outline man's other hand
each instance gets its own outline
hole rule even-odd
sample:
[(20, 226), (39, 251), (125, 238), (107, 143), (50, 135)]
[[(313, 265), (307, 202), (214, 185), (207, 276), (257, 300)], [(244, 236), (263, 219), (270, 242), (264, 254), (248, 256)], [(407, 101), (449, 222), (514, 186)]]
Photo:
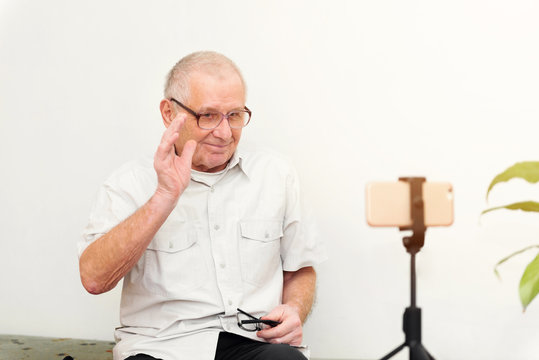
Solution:
[(157, 174), (158, 182), (156, 193), (175, 204), (182, 193), (189, 184), (191, 173), (192, 158), (197, 145), (194, 140), (189, 140), (184, 146), (180, 155), (178, 156), (174, 145), (179, 136), (179, 132), (183, 125), (186, 119), (186, 114), (178, 114), (165, 131), (154, 157), (154, 168)]
[(261, 319), (273, 320), (281, 322), (281, 324), (275, 327), (269, 327), (257, 332), (257, 336), (268, 341), (270, 343), (276, 344), (283, 343), (298, 346), (302, 344), (302, 338), (303, 334), (302, 329), (302, 323), (299, 315), (296, 309), (289, 305), (284, 304), (277, 307)]

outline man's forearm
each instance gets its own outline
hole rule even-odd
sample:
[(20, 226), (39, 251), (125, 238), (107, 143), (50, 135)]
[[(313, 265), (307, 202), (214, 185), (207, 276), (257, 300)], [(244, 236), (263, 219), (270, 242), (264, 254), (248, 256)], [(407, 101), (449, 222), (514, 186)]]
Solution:
[(313, 267), (306, 267), (294, 272), (284, 272), (283, 300), (283, 304), (291, 306), (297, 311), (302, 323), (305, 321), (310, 312), (314, 300), (316, 284), (316, 273)]
[(81, 280), (86, 290), (94, 295), (106, 292), (112, 289), (138, 261), (146, 249), (151, 240), (170, 214), (176, 204), (156, 194), (132, 215), (91, 244), (82, 254), (79, 261)]

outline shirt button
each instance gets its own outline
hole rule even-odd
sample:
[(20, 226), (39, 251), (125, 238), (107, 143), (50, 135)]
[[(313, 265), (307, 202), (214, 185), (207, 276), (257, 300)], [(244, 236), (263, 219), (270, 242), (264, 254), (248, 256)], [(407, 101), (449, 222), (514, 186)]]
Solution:
[(213, 187), (211, 187), (210, 190), (211, 194), (212, 193), (215, 191)]
[(219, 230), (220, 228), (220, 226), (219, 225), (215, 225), (214, 228), (214, 230)]
[(221, 263), (220, 266), (223, 270), (226, 266), (224, 263)]
[(232, 300), (228, 300), (228, 304), (231, 305), (233, 304), (233, 301)]

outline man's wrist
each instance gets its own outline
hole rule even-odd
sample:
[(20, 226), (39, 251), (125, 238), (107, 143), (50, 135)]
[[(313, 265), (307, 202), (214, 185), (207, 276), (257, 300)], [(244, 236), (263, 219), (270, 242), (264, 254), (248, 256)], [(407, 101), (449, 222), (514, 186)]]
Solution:
[(282, 304), (288, 307), (289, 309), (290, 310), (296, 313), (301, 320), (303, 320), (302, 317), (302, 306), (299, 304), (295, 302), (289, 302), (284, 304)]
[(161, 190), (158, 188), (148, 202), (153, 213), (154, 212), (161, 212), (161, 211), (169, 213), (174, 209), (177, 203), (179, 197), (175, 197), (175, 196), (171, 194)]

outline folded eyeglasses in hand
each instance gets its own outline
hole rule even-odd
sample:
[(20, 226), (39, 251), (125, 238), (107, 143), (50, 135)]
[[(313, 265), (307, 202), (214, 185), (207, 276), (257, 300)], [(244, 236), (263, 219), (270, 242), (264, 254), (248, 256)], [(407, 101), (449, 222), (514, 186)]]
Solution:
[(257, 331), (262, 330), (261, 324), (267, 325), (271, 327), (274, 327), (280, 324), (282, 322), (271, 320), (264, 320), (256, 317), (238, 308), (237, 318), (237, 322), (238, 326), (244, 330), (249, 331)]

